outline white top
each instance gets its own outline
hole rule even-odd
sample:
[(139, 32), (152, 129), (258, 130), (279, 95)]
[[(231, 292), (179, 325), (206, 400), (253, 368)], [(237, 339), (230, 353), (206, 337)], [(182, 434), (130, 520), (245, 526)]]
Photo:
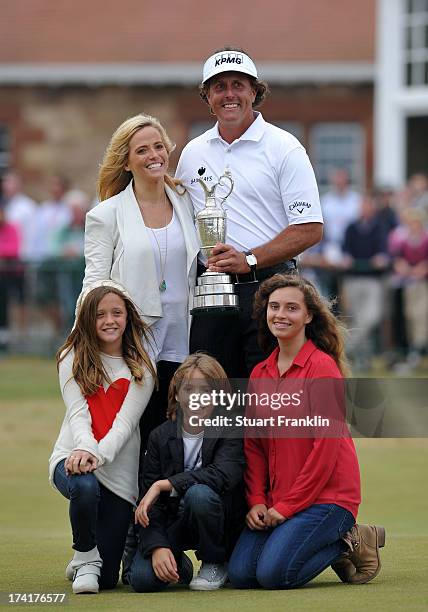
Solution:
[[(157, 275), (160, 283), (163, 269), (163, 276), (166, 282), (166, 290), (160, 292), (163, 316), (152, 325), (151, 330), (154, 336), (154, 347), (156, 351), (155, 362), (162, 360), (182, 363), (188, 354), (188, 299), (189, 293), (188, 288), (186, 266), (186, 249), (182, 229), (174, 210), (172, 218), (166, 228), (148, 228), (154, 256)], [(160, 260), (159, 251), (160, 249), (162, 262)]]
[(326, 193), (322, 198), (322, 206), (324, 217), (324, 243), (332, 243), (341, 248), (345, 236), (345, 232), (349, 224), (354, 221), (359, 217), (361, 202), (361, 195), (350, 189), (348, 189), (342, 193), (333, 190)]
[[(218, 124), (200, 136), (189, 142), (182, 152), (175, 176), (182, 180), (190, 195), (196, 213), (205, 205), (204, 191), (196, 180), (201, 177), (209, 187), (215, 183), (228, 168), (235, 183), (233, 191), (225, 203), (227, 211), (227, 233), (226, 242), (240, 251), (254, 248), (271, 240), (289, 225), (313, 222), (323, 222), (317, 185), (312, 166), (304, 149), (297, 139), (287, 132), (265, 121), (259, 112), (256, 119), (240, 138), (229, 144), (222, 139), (218, 130)], [(221, 198), (222, 188), (218, 188), (217, 195)]]
[(184, 457), (184, 471), (191, 471), (200, 468), (202, 465), (202, 445), (204, 437), (204, 431), (199, 432), (196, 434), (189, 433), (182, 429)]
[(20, 257), (26, 259), (32, 259), (30, 240), (30, 236), (32, 229), (32, 224), (34, 215), (37, 209), (36, 203), (29, 197), (22, 193), (18, 193), (9, 200), (8, 201), (5, 208), (5, 217), (8, 222), (16, 226), (18, 229), (20, 237)]
[(72, 220), (72, 213), (70, 208), (64, 201), (46, 201), (40, 205), (33, 217), (32, 224), (32, 229), (30, 233), (30, 244), (31, 258), (37, 261), (41, 261), (45, 258), (55, 256), (55, 240), (57, 232), (70, 225)]
[[(90, 452), (98, 458), (99, 466), (94, 473), (98, 480), (107, 488), (120, 497), (134, 504), (138, 496), (138, 474), (140, 441), (139, 422), (149, 400), (155, 383), (147, 370), (143, 385), (137, 384), (132, 378), (125, 361), (122, 357), (113, 357), (102, 353), (102, 362), (112, 381), (125, 378), (131, 381), (126, 397), (112, 424), (110, 431), (98, 443), (93, 434), (91, 424), (91, 417), (86, 399), (72, 376), (72, 366), (75, 352), (71, 351), (59, 365), (59, 379), (62, 396), (66, 407), (66, 413), (49, 462), (49, 476), (52, 486), (54, 469), (61, 460), (67, 458), (73, 450), (81, 449)], [(105, 383), (104, 390), (109, 387)]]
[[(86, 217), (85, 244), (85, 254), (86, 264), (83, 290), (96, 281), (109, 278), (122, 284), (131, 296), (146, 324), (150, 325), (163, 316), (158, 277), (156, 271), (154, 252), (148, 231), (145, 225), (130, 182), (122, 192), (102, 202), (89, 212)], [(194, 226), (192, 205), (188, 194), (181, 195), (165, 185), (165, 192), (173, 207), (182, 229), (186, 252), (186, 280), (185, 287), (189, 294), (189, 301), (191, 305), (196, 276), (196, 268), (199, 245)], [(190, 330), (190, 312), (186, 329)]]

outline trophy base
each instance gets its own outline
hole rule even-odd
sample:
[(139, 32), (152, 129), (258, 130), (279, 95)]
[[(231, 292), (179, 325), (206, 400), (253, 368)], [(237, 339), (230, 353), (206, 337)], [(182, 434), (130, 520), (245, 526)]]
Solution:
[(211, 272), (207, 272), (200, 276), (197, 280), (191, 313), (193, 316), (213, 314), (230, 315), (239, 313), (239, 302), (238, 297), (234, 291), (234, 286), (229, 275)]

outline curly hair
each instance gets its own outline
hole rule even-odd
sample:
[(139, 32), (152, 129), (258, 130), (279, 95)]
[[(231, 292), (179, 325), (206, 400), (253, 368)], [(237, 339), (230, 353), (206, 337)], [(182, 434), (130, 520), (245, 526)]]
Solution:
[(77, 319), (74, 328), (56, 354), (57, 367), (70, 351), (74, 349), (74, 356), (72, 369), (73, 377), (84, 395), (88, 396), (93, 395), (104, 382), (112, 383), (102, 363), (96, 328), (97, 312), (99, 303), (106, 295), (113, 293), (117, 295), (124, 301), (127, 314), (127, 322), (122, 338), (122, 345), (123, 357), (135, 381), (142, 384), (147, 369), (156, 381), (156, 373), (151, 361), (144, 347), (144, 342), (150, 343), (148, 328), (139, 316), (136, 308), (131, 299), (119, 290), (111, 286), (101, 286), (95, 288), (86, 295), (78, 311)]
[[(251, 87), (256, 91), (256, 96), (253, 104), (253, 108), (257, 108), (263, 103), (270, 92), (268, 84), (264, 81), (243, 73), (243, 75), (250, 81)], [(213, 77), (211, 79), (199, 85), (199, 95), (205, 103), (209, 105), (207, 96)], [(225, 51), (234, 51), (243, 53), (249, 57), (251, 56), (246, 51), (239, 47), (227, 46), (215, 50), (213, 54), (219, 53)]]
[[(145, 127), (154, 127), (159, 133), (168, 155), (175, 149), (175, 145), (170, 139), (161, 123), (155, 118), (144, 114), (140, 114), (129, 118), (122, 123), (113, 134), (105, 152), (103, 160), (100, 166), (97, 185), (98, 200), (103, 201), (117, 194), (124, 189), (128, 185), (132, 178), (132, 173), (125, 169), (128, 160), (130, 140), (137, 132)], [(176, 190), (176, 186), (182, 184), (168, 175), (165, 175), (165, 181), (172, 189)]]
[(276, 274), (262, 283), (255, 296), (253, 311), (253, 317), (258, 323), (258, 340), (261, 348), (267, 352), (274, 348), (276, 341), (267, 324), (267, 307), (270, 295), (276, 290), (288, 287), (293, 287), (298, 289), (302, 292), (307, 310), (312, 316), (312, 320), (305, 326), (305, 334), (307, 338), (312, 340), (315, 345), (333, 358), (343, 376), (348, 376), (350, 371), (345, 352), (345, 327), (330, 310), (334, 302), (330, 302), (321, 296), (313, 284), (305, 278), (294, 275)]
[(168, 399), (167, 418), (175, 421), (177, 408), (177, 402), (176, 398), (183, 380), (187, 379), (195, 369), (199, 370), (209, 382), (214, 389), (218, 390), (222, 389), (226, 392), (231, 392), (231, 387), (226, 372), (217, 360), (213, 357), (203, 352), (199, 351), (188, 356), (182, 364), (178, 367), (171, 380), (168, 392)]

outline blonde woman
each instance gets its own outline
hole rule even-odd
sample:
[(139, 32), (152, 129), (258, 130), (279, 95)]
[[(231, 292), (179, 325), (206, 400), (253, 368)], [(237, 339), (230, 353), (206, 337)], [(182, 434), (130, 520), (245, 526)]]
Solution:
[(194, 227), (191, 201), (186, 191), (167, 174), (170, 153), (175, 149), (164, 128), (156, 118), (141, 114), (127, 119), (115, 131), (106, 150), (99, 172), (98, 195), (101, 202), (89, 212), (86, 219), (85, 242), (86, 265), (83, 290), (96, 280), (110, 278), (121, 283), (127, 290), (135, 303), (144, 322), (149, 325), (153, 336), (152, 347), (157, 364), (160, 389), (153, 398), (145, 414), (145, 425), (142, 429), (142, 444), (144, 448), (149, 431), (165, 419), (166, 394), (170, 378), (175, 370), (188, 354), (188, 340), (190, 320), (189, 311), (196, 275), (196, 262), (199, 246)]

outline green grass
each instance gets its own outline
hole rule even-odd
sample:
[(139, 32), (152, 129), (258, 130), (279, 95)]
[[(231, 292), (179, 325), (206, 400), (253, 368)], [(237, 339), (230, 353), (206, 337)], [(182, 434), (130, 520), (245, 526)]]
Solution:
[[(63, 580), (64, 570), (72, 552), (66, 501), (50, 487), (47, 478), (47, 460), (61, 423), (64, 411), (58, 388), (55, 366), (53, 361), (15, 358), (0, 362), (0, 470), (2, 501), (0, 508), (1, 539), (0, 592), (65, 592), (70, 596), (66, 610), (191, 611), (255, 610), (272, 612), (288, 610), (317, 612), (347, 610), (427, 610), (428, 594), (428, 525), (427, 518), (428, 496), (426, 475), (428, 454), (428, 440), (356, 440), (362, 473), (363, 501), (359, 518), (360, 522), (377, 522), (386, 526), (388, 543), (382, 553), (383, 568), (379, 576), (368, 585), (350, 586), (341, 584), (330, 569), (325, 572), (314, 581), (302, 589), (290, 591), (238, 591), (228, 588), (212, 593), (195, 593), (183, 588), (172, 589), (162, 594), (136, 594), (121, 585), (113, 592), (104, 592), (97, 596), (72, 596), (70, 583)], [(28, 610), (28, 606), (13, 606)]]

